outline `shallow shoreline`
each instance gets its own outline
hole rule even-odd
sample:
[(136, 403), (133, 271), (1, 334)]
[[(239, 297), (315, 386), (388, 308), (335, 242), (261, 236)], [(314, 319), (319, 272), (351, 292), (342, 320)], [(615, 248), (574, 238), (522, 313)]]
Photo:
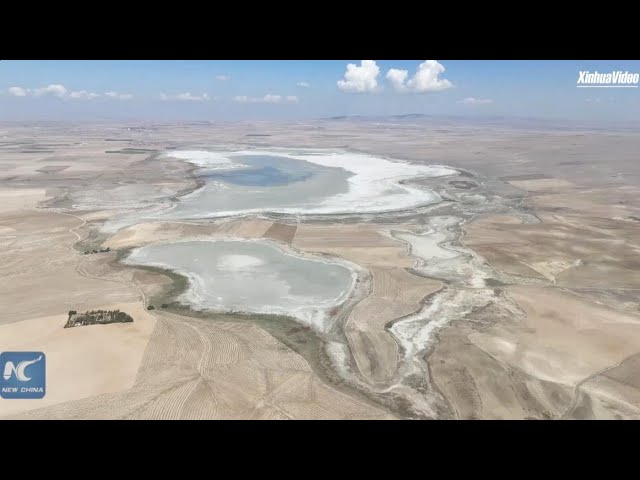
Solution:
[[(323, 325), (322, 331), (327, 331), (331, 329), (332, 325), (329, 312), (335, 309), (341, 309), (347, 304), (359, 301), (364, 297), (359, 286), (368, 275), (367, 269), (340, 257), (325, 254), (305, 252), (271, 239), (260, 238), (252, 239), (233, 237), (217, 237), (209, 239), (185, 237), (179, 240), (154, 242), (144, 246), (157, 245), (176, 244), (196, 241), (201, 242), (240, 242), (264, 244), (277, 249), (284, 255), (309, 261), (341, 266), (347, 269), (351, 275), (350, 285), (339, 297), (329, 304), (322, 305), (323, 317), (322, 321)], [(168, 302), (161, 303), (188, 303), (193, 311), (206, 311), (218, 314), (228, 314), (232, 312), (202, 306), (200, 309), (192, 294), (190, 296), (190, 290), (193, 279), (189, 273), (179, 269), (175, 269), (165, 264), (143, 264), (129, 261), (130, 254), (139, 247), (127, 248), (125, 253), (118, 257), (118, 262), (123, 265), (131, 267), (143, 267), (151, 271), (164, 273), (172, 272), (172, 279), (182, 279), (177, 282), (180, 286), (169, 295), (164, 294)], [(300, 323), (314, 327), (305, 318), (296, 316), (295, 312), (256, 310), (249, 309), (236, 312), (241, 314), (252, 315), (273, 315), (297, 318)]]
[[(334, 361), (327, 352), (330, 341), (326, 336), (328, 332), (321, 334), (309, 326), (301, 324), (300, 320), (288, 315), (244, 312), (236, 312), (232, 313), (193, 309), (190, 305), (178, 302), (176, 298), (189, 288), (188, 277), (169, 269), (149, 265), (129, 264), (122, 261), (135, 247), (117, 250), (114, 258), (110, 263), (115, 269), (138, 269), (170, 277), (171, 282), (162, 287), (161, 292), (148, 299), (148, 304), (143, 306), (146, 310), (151, 304), (158, 310), (189, 317), (218, 321), (245, 323), (255, 324), (265, 330), (305, 359), (313, 370), (324, 382), (346, 395), (360, 399), (368, 404), (382, 409), (398, 418), (408, 418), (397, 409), (392, 408), (375, 394), (341, 376), (334, 365)], [(346, 299), (344, 310), (348, 313), (361, 298)], [(362, 296), (368, 295), (368, 278), (364, 278), (360, 283), (367, 290)], [(342, 315), (335, 319), (334, 328), (343, 321)], [(164, 303), (167, 308), (161, 308)], [(368, 277), (368, 271), (364, 269)]]
[[(246, 214), (274, 213), (288, 215), (330, 215), (351, 214), (355, 211), (364, 214), (387, 213), (403, 211), (437, 203), (441, 200), (435, 192), (409, 185), (406, 181), (415, 178), (435, 178), (459, 175), (459, 170), (444, 165), (432, 164), (427, 165), (398, 159), (385, 158), (369, 154), (358, 153), (343, 149), (313, 149), (307, 152), (303, 149), (277, 147), (266, 149), (254, 149), (250, 148), (229, 150), (228, 146), (223, 151), (218, 148), (209, 150), (181, 150), (164, 154), (168, 157), (191, 164), (195, 170), (204, 169), (209, 165), (215, 169), (224, 169), (220, 165), (226, 165), (230, 155), (278, 155), (288, 159), (311, 163), (329, 168), (340, 168), (352, 174), (348, 180), (350, 187), (347, 192), (327, 198), (318, 206), (303, 208), (296, 208), (284, 206), (279, 207), (251, 208), (215, 212), (189, 218), (221, 218)], [(410, 201), (399, 199), (394, 200), (400, 205), (389, 204), (371, 207), (371, 200), (362, 192), (356, 195), (355, 190), (370, 189), (380, 189), (379, 183), (384, 186), (383, 192), (391, 186), (402, 187), (405, 191), (400, 197), (426, 196), (423, 199)], [(374, 175), (370, 178), (360, 172), (363, 166), (356, 166), (365, 159), (370, 163), (385, 163), (377, 166), (380, 171), (388, 169), (386, 164), (396, 165), (399, 170), (396, 175)], [(330, 205), (336, 198), (342, 198), (349, 208), (345, 211), (345, 205)], [(342, 156), (348, 161), (337, 164), (332, 157), (337, 155)], [(211, 158), (209, 164), (204, 158), (196, 158), (198, 154), (208, 154)], [(323, 157), (324, 161), (317, 160), (313, 157)], [(354, 202), (361, 202), (354, 207)], [(184, 155), (173, 156), (180, 153)], [(188, 153), (192, 154), (190, 159)]]
[[(354, 306), (371, 294), (371, 273), (366, 267), (356, 266), (363, 271), (361, 289), (367, 288), (344, 305), (338, 317), (332, 323), (334, 330), (327, 335), (311, 330), (307, 336), (317, 338), (318, 346), (316, 352), (310, 352), (293, 344), (284, 328), (284, 323), (299, 327), (306, 325), (289, 315), (271, 315), (267, 313), (235, 313), (229, 314), (208, 310), (200, 310), (176, 301), (179, 296), (189, 288), (188, 276), (161, 267), (133, 265), (124, 263), (124, 268), (141, 268), (168, 276), (173, 280), (168, 289), (158, 295), (155, 307), (164, 303), (169, 304), (167, 310), (200, 318), (220, 319), (226, 317), (233, 320), (254, 322), (304, 356), (321, 376), (333, 385), (342, 385), (350, 392), (366, 397), (375, 404), (404, 418), (433, 418), (436, 414), (426, 414), (424, 406), (417, 409), (407, 398), (407, 390), (425, 388), (420, 385), (414, 385), (412, 380), (399, 371), (399, 390), (392, 389), (382, 390), (368, 386), (360, 378), (353, 353), (348, 349), (347, 373), (340, 373), (340, 365), (336, 364), (337, 359), (332, 359), (328, 348), (337, 338), (343, 347), (348, 345), (344, 330), (344, 324)], [(376, 223), (392, 220), (399, 221), (406, 218), (424, 218), (438, 215), (440, 210), (447, 209), (447, 200), (415, 209), (407, 208), (392, 212), (363, 212), (314, 215), (303, 215), (307, 223), (349, 223), (349, 216), (362, 221)], [(337, 259), (347, 261), (339, 257), (325, 254), (304, 252), (272, 240), (231, 237), (216, 237), (209, 240), (260, 241), (270, 243), (286, 253), (322, 261), (317, 258), (330, 257), (334, 264)], [(230, 215), (224, 218), (217, 218), (213, 221), (256, 217), (273, 219), (296, 218), (292, 215), (260, 212), (257, 216), (247, 213)], [(418, 309), (409, 315), (396, 319), (388, 324), (385, 329), (388, 333), (395, 322), (420, 314), (433, 294), (428, 294), (423, 298)], [(209, 219), (179, 219), (176, 223), (210, 223)], [(177, 243), (190, 240), (186, 238), (169, 242), (162, 240), (145, 244), (164, 243)], [(418, 257), (411, 254), (409, 242), (395, 239), (405, 244), (410, 256), (419, 261)], [(440, 177), (424, 177), (424, 181), (437, 182)], [(445, 191), (450, 189), (445, 184), (440, 187)], [(426, 188), (419, 183), (416, 188)], [(431, 385), (433, 389), (437, 392), (437, 386)], [(461, 223), (456, 230), (461, 231)], [(202, 237), (193, 239), (203, 241)], [(400, 342), (393, 334), (395, 341)]]
[[(310, 342), (317, 347), (311, 352), (290, 340), (291, 329), (304, 328), (300, 320), (288, 315), (275, 315), (267, 313), (227, 313), (208, 310), (201, 310), (177, 301), (181, 294), (189, 289), (189, 276), (159, 266), (129, 264), (121, 262), (122, 268), (137, 268), (163, 274), (171, 279), (171, 283), (152, 299), (156, 308), (166, 303), (167, 311), (200, 318), (223, 319), (253, 322), (262, 327), (306, 358), (322, 378), (334, 385), (342, 385), (352, 394), (356, 392), (388, 410), (395, 412), (405, 418), (427, 418), (444, 415), (438, 407), (439, 413), (426, 414), (432, 409), (423, 407), (426, 398), (421, 400), (422, 406), (414, 404), (408, 398), (417, 398), (413, 392), (425, 387), (421, 384), (414, 384), (404, 367), (398, 371), (397, 384), (386, 390), (368, 386), (359, 376), (353, 353), (348, 349), (347, 372), (340, 373), (340, 365), (335, 362), (333, 345), (336, 339), (343, 347), (347, 345), (344, 329), (344, 322), (356, 304), (371, 294), (371, 274), (367, 268), (354, 264), (364, 272), (359, 295), (351, 295), (342, 306), (341, 311), (331, 324), (331, 332), (298, 332), (306, 338), (300, 345)], [(429, 217), (442, 215), (442, 211), (449, 209), (448, 195), (444, 195), (443, 201), (418, 208), (404, 208), (394, 212), (367, 212), (303, 215), (307, 223), (350, 223), (349, 218), (355, 218), (366, 223), (379, 223), (387, 220), (393, 223), (407, 218), (424, 220)], [(327, 257), (332, 259), (327, 263), (341, 263), (346, 261), (338, 256), (300, 251), (292, 247), (272, 240), (231, 237), (208, 238), (209, 241), (226, 240), (269, 243), (287, 254), (327, 262)], [(289, 214), (264, 212), (257, 215), (245, 213), (229, 215), (225, 219), (273, 218), (277, 219), (298, 217)], [(420, 308), (406, 316), (396, 319), (386, 326), (385, 330), (391, 333), (396, 342), (400, 341), (392, 331), (392, 326), (398, 322), (420, 314), (434, 294), (428, 294), (421, 302)], [(435, 183), (441, 191), (448, 192), (450, 187), (438, 177), (416, 177), (420, 181), (415, 188), (426, 188)], [(180, 219), (175, 223), (211, 223), (207, 218), (195, 219)], [(150, 242), (144, 244), (167, 243), (178, 243), (190, 240), (190, 237), (178, 240)], [(403, 241), (411, 257), (418, 259), (411, 251), (409, 242)], [(428, 397), (438, 391), (436, 385), (430, 385), (434, 390)], [(172, 202), (180, 202), (179, 197), (173, 197)], [(454, 212), (461, 207), (453, 203)], [(204, 241), (201, 237), (192, 240)], [(413, 357), (404, 361), (413, 362)], [(127, 255), (119, 255), (120, 260)], [(456, 230), (461, 231), (460, 223)], [(287, 325), (293, 326), (285, 331)], [(190, 172), (195, 172), (196, 166)]]

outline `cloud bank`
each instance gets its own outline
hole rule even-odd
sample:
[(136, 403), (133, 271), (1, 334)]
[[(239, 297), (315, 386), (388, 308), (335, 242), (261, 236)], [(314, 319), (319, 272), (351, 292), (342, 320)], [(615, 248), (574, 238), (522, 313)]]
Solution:
[(343, 79), (338, 81), (337, 85), (340, 90), (345, 92), (358, 93), (372, 92), (377, 90), (378, 85), (377, 78), (380, 72), (379, 68), (375, 61), (371, 60), (362, 60), (360, 66), (353, 64), (348, 64)]
[(208, 94), (204, 93), (201, 95), (194, 95), (189, 92), (184, 92), (174, 95), (168, 95), (164, 93), (160, 94), (161, 100), (170, 101), (194, 101), (199, 102), (211, 100)]
[(74, 91), (69, 94), (69, 97), (73, 99), (88, 100), (94, 99), (95, 98), (100, 97), (100, 94), (92, 92), (89, 92), (85, 90), (80, 90), (82, 91)]
[(473, 106), (482, 105), (492, 104), (494, 100), (490, 99), (484, 99), (472, 97), (468, 97), (459, 101), (459, 103), (461, 103), (465, 105)]
[(265, 103), (280, 103), (281, 99), (282, 101), (282, 96), (280, 95), (267, 94), (263, 99)]
[(14, 86), (15, 87), (11, 87), (8, 89), (8, 93), (14, 96), (21, 97), (27, 96), (29, 94), (29, 90), (22, 87)]
[(37, 97), (48, 95), (53, 95), (59, 97), (63, 97), (67, 94), (67, 89), (63, 85), (57, 84), (51, 84), (46, 87), (40, 88), (33, 90), (33, 95)]
[(244, 95), (234, 96), (231, 100), (237, 103), (265, 103), (276, 104), (285, 102), (290, 103), (297, 103), (299, 100), (297, 96), (293, 95), (284, 96), (275, 94), (268, 93), (263, 97), (251, 97)]
[(396, 91), (403, 92), (424, 93), (441, 91), (453, 87), (453, 85), (449, 80), (439, 77), (445, 70), (444, 66), (435, 60), (426, 60), (418, 66), (417, 70), (413, 77), (408, 78), (409, 74), (408, 70), (390, 69), (387, 73), (386, 77)]
[(105, 96), (110, 98), (122, 100), (128, 100), (133, 98), (133, 94), (124, 93), (120, 93), (113, 91), (108, 91), (104, 93)]
[(70, 91), (61, 84), (51, 84), (45, 87), (32, 89), (19, 86), (10, 87), (7, 91), (10, 95), (17, 97), (39, 97), (54, 96), (60, 98), (75, 100), (90, 100), (101, 97), (114, 98), (124, 100), (132, 99), (133, 95), (126, 93), (120, 93), (112, 91), (105, 92), (102, 94), (85, 90), (74, 91)]
[[(453, 87), (452, 82), (439, 76), (445, 71), (444, 66), (435, 60), (427, 60), (419, 64), (415, 74), (410, 77), (408, 70), (392, 68), (387, 71), (386, 78), (396, 92), (409, 93), (421, 93), (441, 91)], [(362, 60), (360, 65), (348, 64), (343, 79), (337, 81), (337, 88), (343, 92), (356, 93), (378, 92), (383, 88), (378, 86), (378, 77), (381, 70), (374, 60)]]

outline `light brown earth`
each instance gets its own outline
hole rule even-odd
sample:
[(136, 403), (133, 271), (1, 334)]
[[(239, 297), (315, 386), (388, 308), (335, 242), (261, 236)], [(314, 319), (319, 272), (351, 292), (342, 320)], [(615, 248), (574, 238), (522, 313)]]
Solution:
[[(155, 318), (144, 309), (138, 290), (123, 279), (115, 282), (89, 278), (78, 272), (84, 263), (102, 262), (110, 254), (83, 257), (70, 247), (78, 239), (71, 230), (82, 223), (77, 218), (52, 212), (33, 209), (36, 199), (46, 199), (42, 191), (38, 196), (31, 190), (19, 195), (20, 190), (3, 189), (2, 196), (15, 201), (3, 203), (0, 212), (0, 223), (5, 228), (0, 233), (0, 302), (3, 312), (0, 322), (0, 351), (44, 351), (47, 355), (47, 394), (42, 400), (0, 400), (0, 417), (20, 411), (125, 389), (132, 386), (149, 337), (154, 327)], [(82, 310), (97, 309), (120, 309), (134, 316), (136, 322), (128, 324), (115, 324), (63, 329), (70, 309)]]
[(291, 245), (296, 233), (297, 225), (290, 225), (279, 223), (273, 223), (269, 229), (262, 235), (266, 238), (269, 238), (278, 241)]
[(190, 224), (182, 222), (149, 222), (139, 223), (122, 229), (111, 236), (104, 242), (104, 246), (114, 249), (129, 248), (155, 242), (172, 241), (182, 238), (236, 237), (241, 238), (262, 238), (270, 230), (275, 222), (256, 218), (233, 220), (221, 220), (207, 224)]
[(3, 309), (0, 325), (30, 319), (65, 314), (70, 310), (85, 310), (112, 303), (131, 303), (139, 300), (139, 294), (136, 288), (123, 282), (109, 282), (107, 289), (104, 281), (86, 277), (77, 272), (79, 268), (86, 268), (93, 263), (100, 262), (107, 258), (112, 258), (113, 254), (81, 256), (70, 247), (76, 240), (75, 233), (68, 231), (81, 223), (79, 219), (53, 212), (30, 210), (17, 210), (3, 213), (0, 219), (2, 225), (12, 230), (0, 236), (0, 297)]
[(393, 417), (383, 411), (330, 388), (321, 382), (304, 359), (257, 326), (230, 322), (213, 322), (160, 312), (142, 360), (136, 363), (139, 367), (137, 378), (131, 388), (115, 393), (108, 393), (26, 412), (12, 418), (153, 419), (388, 419)]
[[(474, 323), (462, 322), (447, 329), (430, 360), (436, 381), (461, 418), (640, 418), (640, 388), (638, 371), (632, 367), (640, 356), (640, 264), (637, 259), (640, 252), (640, 223), (622, 220), (638, 213), (634, 186), (605, 189), (568, 185), (566, 190), (558, 192), (559, 183), (543, 179), (511, 182), (527, 188), (540, 223), (524, 224), (515, 217), (483, 216), (466, 226), (464, 242), (500, 270), (527, 278), (547, 280), (547, 286), (515, 286), (506, 288), (508, 293), (524, 311), (525, 317), (518, 319), (501, 317), (500, 311), (482, 316), (482, 328), (470, 328)], [(502, 391), (500, 401), (496, 403), (496, 394)], [(492, 376), (493, 386), (485, 383)], [(472, 314), (468, 320), (478, 321)]]
[(533, 377), (573, 387), (583, 379), (594, 373), (621, 362), (626, 358), (635, 354), (640, 338), (640, 317), (623, 313), (585, 301), (575, 295), (555, 288), (541, 287), (513, 287), (508, 289), (510, 295), (527, 313), (520, 325), (495, 325), (483, 331), (468, 336), (471, 342), (502, 363), (507, 364)]
[[(398, 343), (385, 328), (390, 322), (415, 312), (419, 309), (422, 300), (440, 287), (440, 282), (408, 273), (404, 268), (415, 266), (415, 260), (409, 256), (406, 244), (391, 237), (388, 233), (390, 225), (364, 225), (360, 224), (321, 226), (300, 224), (293, 245), (302, 250), (327, 253), (352, 261), (368, 268), (372, 274), (372, 292), (358, 303), (349, 316), (345, 325), (345, 331), (359, 371), (368, 382), (384, 385), (391, 381), (397, 370), (398, 354)], [(409, 224), (401, 228), (413, 229)]]
[(39, 407), (44, 407), (87, 397), (126, 390), (133, 386), (147, 343), (155, 325), (155, 319), (138, 301), (130, 303), (92, 306), (92, 309), (119, 309), (129, 314), (135, 319), (134, 323), (98, 325), (63, 329), (67, 319), (67, 313), (30, 319), (0, 326), (0, 350), (5, 351), (43, 351), (47, 357), (47, 395), (35, 405), (33, 400), (17, 400), (0, 402), (0, 416)]

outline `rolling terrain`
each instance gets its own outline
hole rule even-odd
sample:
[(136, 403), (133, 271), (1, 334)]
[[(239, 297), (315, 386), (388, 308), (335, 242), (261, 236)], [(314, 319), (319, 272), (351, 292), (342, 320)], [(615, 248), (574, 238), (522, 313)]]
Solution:
[[(327, 419), (331, 418), (590, 419), (640, 418), (640, 263), (640, 174), (637, 158), (640, 136), (633, 133), (507, 129), (459, 125), (440, 127), (412, 120), (385, 123), (333, 120), (297, 124), (149, 125), (43, 126), (34, 138), (31, 126), (2, 125), (6, 133), (0, 142), (0, 265), (0, 350), (46, 351), (48, 364), (47, 395), (43, 400), (0, 400), (0, 418)], [(432, 188), (443, 200), (438, 204), (399, 212), (332, 215), (247, 215), (210, 220), (151, 220), (143, 216), (166, 209), (200, 186), (189, 163), (163, 158), (162, 151), (179, 148), (206, 148), (218, 145), (240, 148), (284, 146), (341, 149), (458, 169), (458, 176), (411, 180), (412, 184)], [(293, 320), (247, 319), (228, 314), (197, 314), (169, 304), (185, 284), (167, 272), (124, 266), (118, 260), (130, 248), (182, 239), (264, 239), (302, 255), (328, 255), (357, 265), (359, 282), (347, 301), (330, 313), (326, 331), (291, 330)], [(119, 309), (132, 315), (134, 322), (63, 329), (69, 310)], [(101, 227), (124, 216), (142, 219), (112, 232)], [(83, 255), (86, 250), (108, 247), (110, 252)]]

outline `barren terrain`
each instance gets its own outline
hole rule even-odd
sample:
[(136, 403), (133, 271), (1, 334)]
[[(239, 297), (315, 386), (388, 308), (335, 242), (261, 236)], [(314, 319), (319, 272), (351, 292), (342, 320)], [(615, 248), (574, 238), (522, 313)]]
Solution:
[[(249, 419), (410, 418), (563, 419), (640, 418), (640, 199), (639, 134), (624, 132), (510, 128), (475, 125), (443, 125), (420, 119), (382, 122), (338, 120), (290, 124), (106, 124), (100, 125), (4, 124), (0, 145), (0, 250), (0, 351), (33, 350), (47, 353), (47, 395), (41, 400), (0, 400), (1, 418), (245, 418)], [(443, 200), (434, 205), (392, 213), (296, 216), (262, 214), (212, 220), (166, 221), (140, 219), (113, 231), (102, 229), (106, 222), (164, 210), (201, 185), (191, 164), (162, 155), (176, 148), (204, 149), (223, 145), (229, 148), (309, 147), (347, 150), (458, 169), (458, 176), (411, 179), (412, 184), (435, 190)], [(188, 285), (172, 272), (126, 266), (119, 261), (129, 249), (153, 243), (204, 238), (267, 239), (302, 255), (328, 255), (358, 265), (358, 286), (346, 301), (331, 312), (329, 328), (318, 332), (292, 320), (194, 311), (173, 301)], [(117, 309), (132, 315), (135, 322), (64, 329), (68, 310)], [(87, 250), (108, 247), (109, 252), (84, 255)]]

